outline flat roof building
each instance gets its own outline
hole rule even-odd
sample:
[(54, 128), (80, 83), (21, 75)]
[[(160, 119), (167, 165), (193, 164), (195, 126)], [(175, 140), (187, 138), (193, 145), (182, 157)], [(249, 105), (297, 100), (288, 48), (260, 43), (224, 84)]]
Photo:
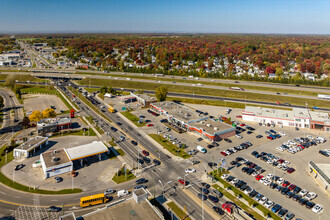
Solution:
[(109, 151), (109, 149), (105, 146), (103, 142), (99, 141), (94, 141), (94, 142), (87, 144), (71, 148), (66, 149), (68, 155), (71, 161), (72, 161), (88, 157), (101, 154)]
[(69, 128), (71, 127), (71, 118), (67, 117), (63, 117), (59, 118), (49, 118), (43, 119), (37, 122), (37, 129), (38, 133), (44, 133), (53, 132)]
[(329, 162), (328, 164), (321, 163), (323, 164), (317, 163), (312, 162), (314, 161), (310, 161), (308, 165), (310, 170), (309, 171), (310, 175), (312, 175), (315, 180), (329, 193), (330, 179), (330, 166)]
[(251, 106), (246, 106), (245, 110), (242, 112), (242, 116), (243, 120), (261, 123), (266, 124), (268, 123), (281, 126), (288, 126), (292, 127), (305, 128), (318, 129), (326, 131), (330, 131), (330, 114), (322, 112), (310, 111), (305, 108), (293, 108), (292, 111), (288, 110), (275, 109)]
[(131, 92), (130, 94), (135, 97), (139, 104), (140, 103), (142, 107), (149, 107), (151, 103), (153, 103), (157, 102), (157, 101), (156, 97), (152, 97), (146, 94), (136, 94)]
[(14, 149), (14, 153), (13, 154), (15, 158), (20, 158), (18, 157), (27, 158), (33, 156), (36, 152), (37, 151), (42, 148), (46, 145), (48, 145), (48, 137), (37, 136), (32, 138), (31, 138), (24, 142), (20, 145)]
[(215, 141), (232, 136), (236, 135), (236, 129), (230, 125), (223, 122), (217, 121), (211, 119), (206, 115), (200, 112), (182, 104), (180, 104), (173, 102), (167, 101), (165, 102), (159, 102), (150, 104), (151, 108), (155, 111), (164, 116), (168, 119), (169, 123), (184, 129), (189, 132), (195, 133), (211, 141)]

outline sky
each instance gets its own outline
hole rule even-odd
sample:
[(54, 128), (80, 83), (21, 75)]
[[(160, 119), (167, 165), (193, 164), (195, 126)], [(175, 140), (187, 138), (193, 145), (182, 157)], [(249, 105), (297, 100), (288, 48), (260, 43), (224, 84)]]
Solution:
[(68, 33), (85, 32), (92, 33), (96, 32), (109, 33), (223, 33), (266, 33), (289, 34), (330, 34), (330, 0), (201, 0), (74, 0), (0, 0), (1, 5), (0, 20), (0, 33), (53, 33), (64, 32)]

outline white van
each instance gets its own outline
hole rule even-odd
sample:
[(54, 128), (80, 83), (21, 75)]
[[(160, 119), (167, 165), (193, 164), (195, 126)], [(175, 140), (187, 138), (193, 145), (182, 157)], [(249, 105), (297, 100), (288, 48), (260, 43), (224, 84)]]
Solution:
[(203, 153), (206, 153), (207, 152), (206, 149), (201, 146), (198, 145), (197, 148), (197, 150)]
[(117, 192), (117, 196), (120, 197), (122, 197), (127, 195), (130, 193), (126, 190), (121, 190)]

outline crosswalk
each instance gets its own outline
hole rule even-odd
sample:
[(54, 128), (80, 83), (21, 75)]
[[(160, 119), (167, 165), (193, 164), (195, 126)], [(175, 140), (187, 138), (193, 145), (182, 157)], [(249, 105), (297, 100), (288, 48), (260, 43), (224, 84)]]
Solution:
[(26, 206), (20, 206), (10, 215), (12, 216), (17, 220), (54, 220), (59, 218), (60, 213), (56, 212), (48, 212), (46, 207)]

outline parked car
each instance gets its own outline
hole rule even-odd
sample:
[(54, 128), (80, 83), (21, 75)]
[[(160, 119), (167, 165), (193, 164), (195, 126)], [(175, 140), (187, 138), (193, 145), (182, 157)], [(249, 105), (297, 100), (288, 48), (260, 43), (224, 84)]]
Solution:
[(54, 177), (55, 183), (59, 183), (63, 181), (63, 178), (59, 177), (55, 177), (55, 179)]
[(48, 212), (59, 212), (63, 209), (62, 208), (54, 206), (51, 206), (46, 209)]
[(318, 213), (322, 211), (323, 210), (323, 206), (319, 204), (316, 204), (312, 209), (312, 210), (314, 213)]
[(188, 173), (193, 173), (197, 171), (194, 169), (187, 168), (186, 170), (185, 168), (185, 172)]
[(148, 180), (144, 178), (139, 178), (141, 179), (136, 180), (136, 184), (141, 184), (149, 182), (148, 181)]
[(17, 171), (21, 169), (26, 165), (23, 164), (18, 164), (17, 166), (16, 164), (15, 171)]
[(272, 212), (277, 213), (281, 208), (282, 210), (282, 206), (278, 204), (277, 204), (273, 206), (271, 210)]

